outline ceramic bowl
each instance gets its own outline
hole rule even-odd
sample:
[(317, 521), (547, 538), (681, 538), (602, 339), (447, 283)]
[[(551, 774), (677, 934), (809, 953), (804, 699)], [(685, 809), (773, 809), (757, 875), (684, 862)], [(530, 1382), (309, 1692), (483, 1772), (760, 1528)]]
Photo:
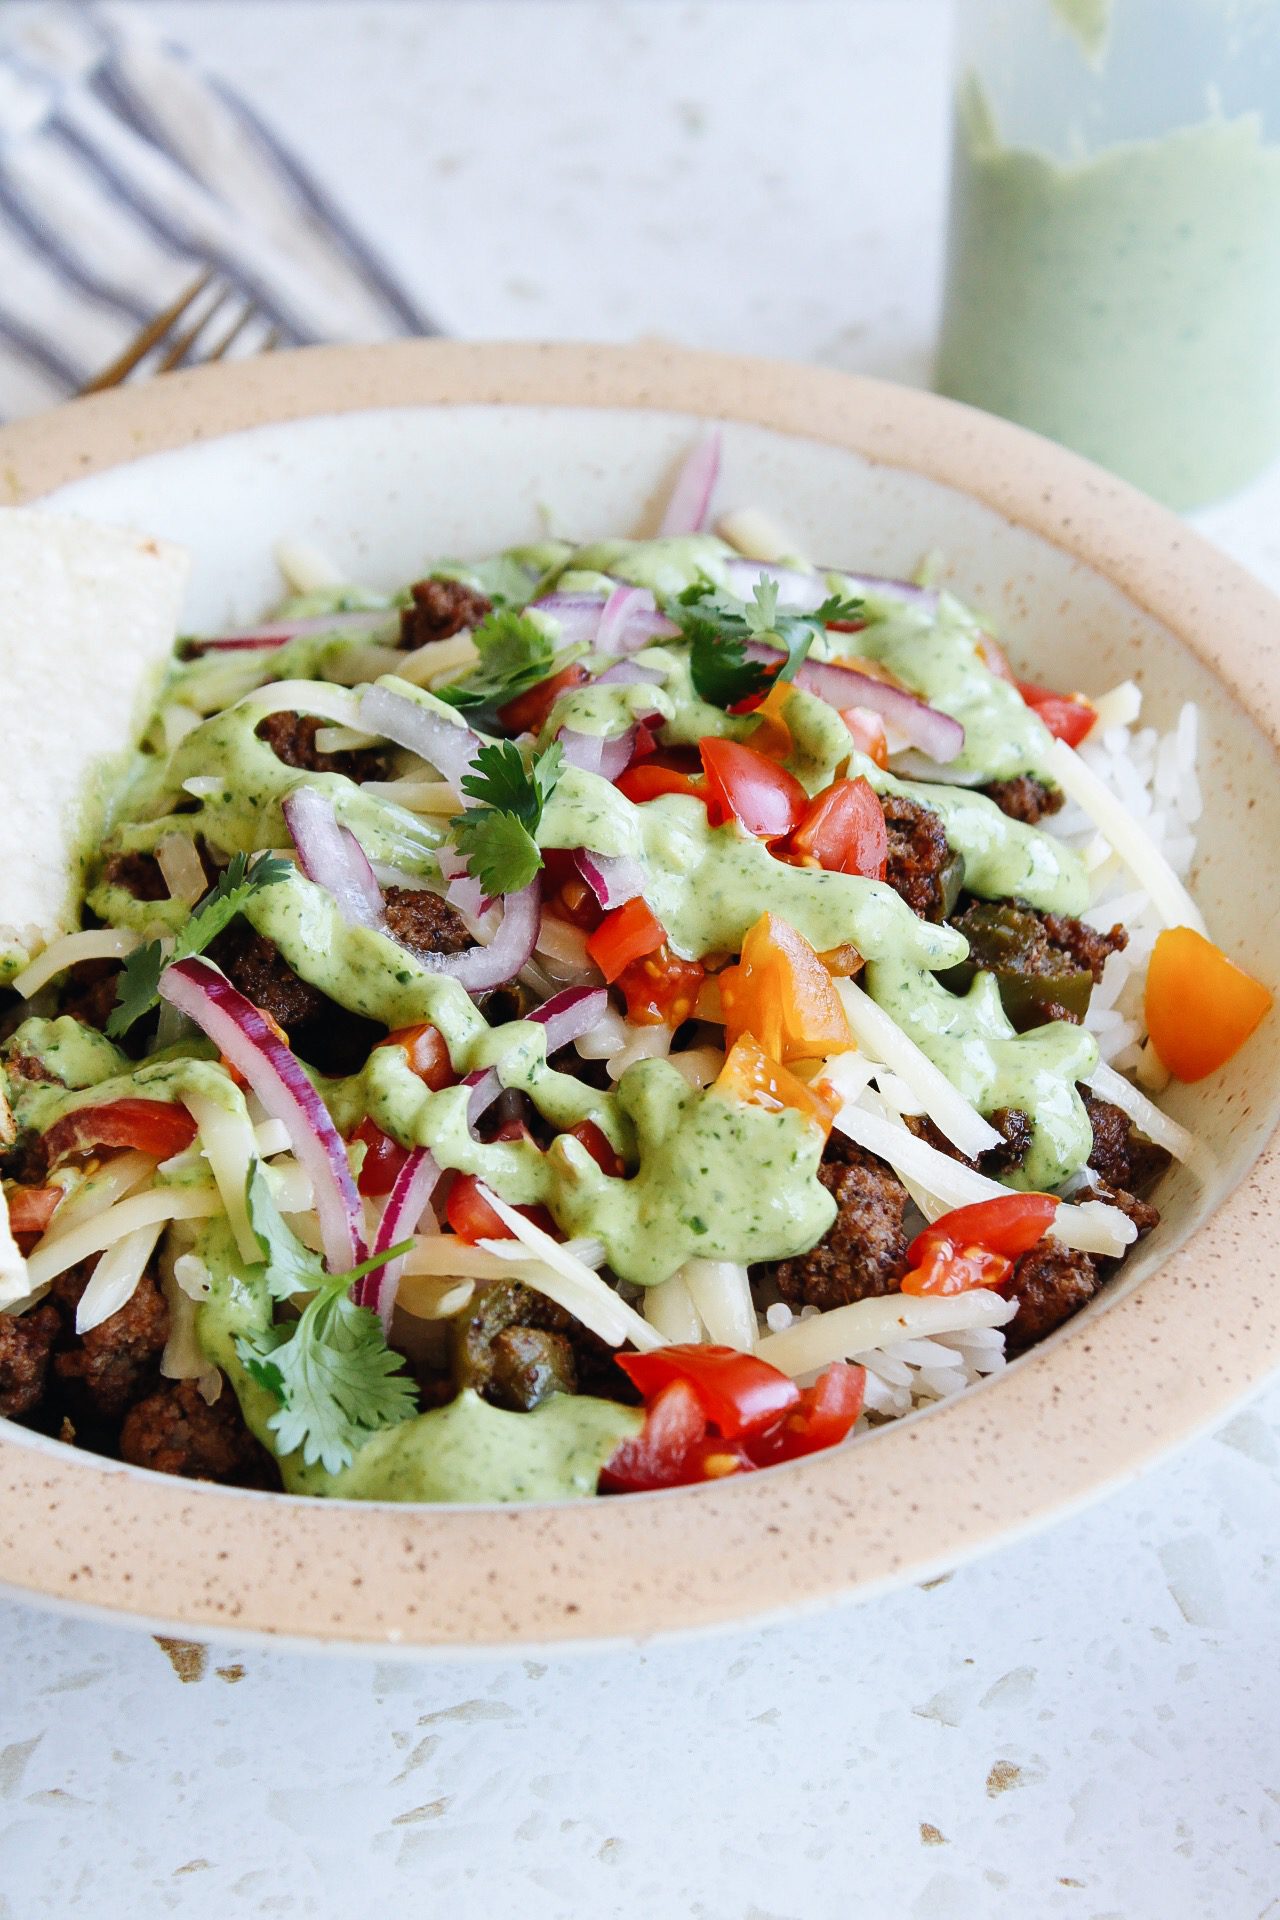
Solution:
[[(644, 526), (698, 420), (726, 422), (721, 504), (759, 503), (826, 560), (900, 574), (937, 549), (946, 581), (996, 619), (1015, 660), (1038, 679), (1099, 690), (1130, 674), (1143, 685), (1146, 717), (1164, 726), (1188, 697), (1201, 703), (1205, 810), (1194, 885), (1219, 942), (1264, 980), (1276, 977), (1272, 936), (1280, 914), (1280, 604), (1171, 515), (1075, 457), (1003, 423), (920, 393), (800, 367), (659, 350), (414, 343), (271, 356), (101, 396), (0, 433), (0, 499), (46, 503), (178, 539), (195, 553), (190, 624), (211, 627), (255, 615), (276, 590), (271, 541), (290, 533), (328, 547), (351, 575), (387, 585), (409, 579), (431, 555), (477, 552), (536, 534), (544, 510), (558, 529), (583, 538)], [(1162, 1193), (1163, 1225), (1097, 1304), (991, 1384), (829, 1455), (710, 1488), (548, 1506), (451, 1508), (308, 1502), (177, 1481), (102, 1460), (0, 1422), (0, 1577), (11, 1590), (160, 1623), (191, 1633), (273, 1634), (304, 1642), (442, 1649), (645, 1636), (800, 1609), (938, 1572), (1104, 1492), (1221, 1415), (1280, 1361), (1280, 1323), (1272, 1283), (1280, 1221), (1275, 1141), (1280, 1020), (1270, 1020), (1223, 1073), (1168, 1096), (1168, 1109), (1214, 1143), (1219, 1171), (1204, 1189), (1175, 1175)]]

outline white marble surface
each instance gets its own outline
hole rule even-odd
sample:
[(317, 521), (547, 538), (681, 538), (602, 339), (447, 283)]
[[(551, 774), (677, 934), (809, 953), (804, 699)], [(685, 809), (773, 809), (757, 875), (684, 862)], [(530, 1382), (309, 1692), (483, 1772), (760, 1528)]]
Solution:
[[(862, 1911), (943, 1920), (995, 1915), (1105, 1920), (1273, 1920), (1280, 1915), (1280, 1755), (1277, 1744), (1280, 1389), (1274, 1388), (1220, 1431), (1099, 1507), (938, 1583), (791, 1626), (623, 1653), (418, 1666), (223, 1648), (171, 1658), (147, 1635), (0, 1604), (0, 1920), (70, 1915), (363, 1915), (689, 1916), (698, 1920), (837, 1920)], [(452, 331), (474, 335), (672, 338), (802, 357), (918, 381), (927, 375), (941, 252), (946, 14), (942, 0), (629, 0), (413, 0), (360, 6), (307, 0), (208, 0), (137, 7), (224, 69), (315, 164)], [(1201, 518), (1215, 537), (1280, 584), (1280, 479)]]

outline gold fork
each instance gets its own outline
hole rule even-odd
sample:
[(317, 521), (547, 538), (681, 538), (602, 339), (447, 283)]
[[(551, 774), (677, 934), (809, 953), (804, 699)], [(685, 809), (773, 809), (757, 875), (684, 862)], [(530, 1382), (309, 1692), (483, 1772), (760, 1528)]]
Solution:
[[(205, 269), (175, 299), (143, 327), (122, 353), (79, 390), (84, 395), (121, 385), (138, 368), (145, 378), (186, 365), (207, 364), (221, 360), (260, 311), (252, 298), (219, 281), (213, 268)], [(279, 329), (273, 326), (258, 351), (269, 352), (279, 343)], [(209, 333), (216, 321), (220, 330)]]

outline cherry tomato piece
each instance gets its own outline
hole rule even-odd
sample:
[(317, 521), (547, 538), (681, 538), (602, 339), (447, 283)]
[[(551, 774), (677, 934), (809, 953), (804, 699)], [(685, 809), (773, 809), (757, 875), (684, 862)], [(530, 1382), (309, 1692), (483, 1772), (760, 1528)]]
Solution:
[(809, 803), (804, 787), (793, 775), (754, 748), (730, 740), (708, 737), (698, 743), (706, 776), (708, 819), (713, 826), (721, 826), (735, 817), (747, 831), (759, 838), (772, 839), (787, 837), (800, 822)]

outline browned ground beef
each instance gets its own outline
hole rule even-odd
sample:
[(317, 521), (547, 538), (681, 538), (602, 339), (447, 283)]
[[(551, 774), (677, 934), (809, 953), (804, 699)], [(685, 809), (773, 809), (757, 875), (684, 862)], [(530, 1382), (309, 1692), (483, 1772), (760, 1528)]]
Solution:
[(987, 1116), (990, 1123), (1003, 1137), (1004, 1144), (987, 1150), (975, 1160), (966, 1157), (926, 1116), (908, 1116), (907, 1125), (916, 1136), (946, 1155), (993, 1178), (1013, 1171), (1022, 1165), (1031, 1146), (1034, 1130), (1030, 1116), (1020, 1108), (1000, 1108)]
[(315, 739), (318, 729), (331, 723), (318, 718), (280, 710), (263, 718), (255, 729), (257, 736), (268, 744), (279, 759), (289, 766), (307, 771), (341, 774), (357, 782), (386, 778), (388, 770), (387, 757), (378, 750), (366, 749), (327, 753), (317, 749)]
[(167, 1381), (132, 1407), (124, 1419), (120, 1435), (120, 1456), (131, 1464), (167, 1474), (255, 1487), (273, 1487), (279, 1484), (274, 1462), (246, 1427), (234, 1394), (225, 1383), (219, 1399), (207, 1405), (193, 1380)]
[(38, 1186), (43, 1184), (49, 1169), (49, 1155), (43, 1136), (31, 1129), (25, 1129), (18, 1136), (15, 1142), (0, 1155), (0, 1175), (24, 1185)]
[(129, 852), (112, 855), (105, 864), (102, 875), (102, 883), (124, 889), (139, 901), (158, 901), (170, 898), (168, 887), (157, 860), (154, 855), (143, 852)]
[(348, 1011), (294, 973), (275, 945), (242, 920), (236, 920), (208, 947), (209, 955), (239, 990), (284, 1029), (297, 1053), (326, 1074), (343, 1074), (357, 1071), (384, 1031), (380, 1025)]
[(1041, 1340), (1090, 1301), (1101, 1285), (1097, 1266), (1090, 1256), (1047, 1239), (1017, 1260), (1012, 1278), (1001, 1291), (1018, 1302), (1018, 1313), (1005, 1329), (1008, 1352), (1020, 1353)]
[(19, 1315), (0, 1314), (0, 1415), (11, 1418), (20, 1417), (33, 1413), (43, 1397), (51, 1352), (61, 1330), (62, 1320), (56, 1305), (47, 1301)]
[(957, 872), (957, 858), (948, 845), (941, 817), (931, 809), (905, 796), (881, 795), (880, 800), (888, 831), (888, 856), (885, 880), (917, 914), (929, 920), (943, 920), (949, 910), (948, 883)]
[(118, 1420), (142, 1392), (158, 1380), (158, 1364), (169, 1330), (169, 1311), (162, 1293), (150, 1271), (144, 1274), (129, 1301), (102, 1324), (81, 1336), (74, 1333), (74, 1311), (96, 1262), (90, 1259), (55, 1280), (52, 1293), (64, 1316), (64, 1338), (54, 1356), (53, 1371), (57, 1381), (98, 1415), (108, 1420)]
[(530, 1411), (554, 1392), (583, 1392), (629, 1401), (636, 1397), (607, 1347), (571, 1316), (543, 1296), (515, 1281), (497, 1281), (478, 1288), (471, 1302), (453, 1324), (453, 1371), (456, 1388), (470, 1387), (494, 1404), (516, 1411)]
[(475, 628), (492, 610), (492, 601), (459, 581), (429, 578), (414, 584), (411, 588), (412, 605), (401, 610), (400, 647), (406, 650), (451, 637), (464, 629)]
[(385, 889), (387, 928), (392, 937), (418, 955), (460, 953), (475, 944), (461, 916), (442, 897), (424, 889), (409, 889), (392, 886)]
[(1088, 1165), (1109, 1187), (1133, 1193), (1140, 1191), (1166, 1170), (1170, 1161), (1169, 1152), (1136, 1136), (1127, 1114), (1114, 1104), (1098, 1098), (1083, 1084), (1076, 1087), (1088, 1114), (1093, 1132), (1093, 1144)]
[(1048, 786), (1030, 775), (1021, 775), (1012, 779), (991, 783), (979, 789), (1008, 816), (1024, 824), (1035, 825), (1042, 819), (1059, 811), (1065, 802), (1062, 790)]
[(1069, 916), (1045, 913), (1041, 916), (1045, 937), (1054, 947), (1070, 955), (1076, 965), (1091, 972), (1095, 985), (1100, 982), (1105, 962), (1112, 952), (1124, 950), (1128, 943), (1128, 932), (1118, 923), (1105, 933)]
[(320, 991), (294, 973), (272, 941), (257, 933), (246, 921), (237, 919), (212, 942), (207, 953), (241, 992), (291, 1034), (321, 1017), (334, 1004)]
[(806, 1253), (777, 1263), (773, 1273), (782, 1298), (794, 1307), (810, 1305), (825, 1309), (896, 1291), (906, 1266), (907, 1238), (903, 1224), (908, 1202), (907, 1192), (890, 1168), (839, 1134), (832, 1134), (818, 1177), (835, 1199), (838, 1210), (835, 1221), (821, 1241)]
[(59, 1010), (103, 1031), (116, 1004), (120, 965), (113, 960), (89, 960), (80, 962), (68, 969), (64, 976), (59, 1001)]

